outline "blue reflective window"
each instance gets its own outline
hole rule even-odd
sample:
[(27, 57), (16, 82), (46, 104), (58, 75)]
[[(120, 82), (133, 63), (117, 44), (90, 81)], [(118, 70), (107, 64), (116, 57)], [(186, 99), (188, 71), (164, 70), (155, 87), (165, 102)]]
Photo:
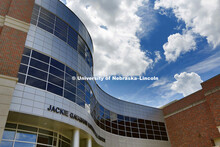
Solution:
[(101, 105), (99, 105), (99, 109), (103, 112), (104, 112), (104, 107)]
[(86, 95), (89, 99), (90, 97), (90, 91), (86, 90)]
[(15, 136), (15, 131), (11, 130), (4, 130), (2, 139), (4, 139), (13, 140)]
[(46, 87), (46, 82), (42, 81), (38, 79), (34, 78), (28, 76), (27, 79), (26, 84), (32, 86), (42, 89), (44, 89), (45, 91)]
[(36, 134), (30, 133), (19, 131), (16, 133), (16, 140), (20, 141), (35, 142), (36, 142), (37, 136)]
[(54, 28), (54, 24), (51, 23), (41, 17), (39, 18), (39, 22), (43, 24), (52, 29)]
[[(38, 17), (36, 9), (35, 11), (34, 9), (32, 15), (31, 19), (37, 21)], [(36, 25), (36, 24), (35, 23), (35, 25)]]
[(19, 142), (15, 142), (14, 147), (35, 147), (36, 145), (35, 144), (27, 143)]
[(13, 142), (9, 141), (6, 141), (2, 140), (0, 144), (0, 147), (12, 147), (13, 146)]
[(77, 97), (76, 99), (76, 103), (82, 107), (85, 108), (85, 102), (81, 99)]
[(90, 104), (90, 98), (86, 96), (85, 99), (86, 103), (89, 104)]
[(125, 117), (125, 121), (130, 121), (129, 117)]
[(71, 78), (73, 77), (67, 74), (65, 74), (65, 80), (75, 86), (76, 84), (76, 80), (74, 80)]
[(65, 68), (64, 64), (61, 63), (56, 60), (55, 61), (52, 57), (51, 59), (51, 65), (52, 65), (57, 68), (62, 69), (60, 70), (64, 71), (64, 66)]
[(66, 72), (71, 76), (75, 76), (76, 78), (76, 72), (74, 71), (70, 68), (66, 66)]
[(79, 82), (77, 82), (77, 88), (83, 91), (84, 92), (85, 91), (85, 87)]
[(63, 21), (60, 19), (60, 18), (56, 17), (56, 21), (55, 30), (64, 36), (67, 36), (68, 25)]
[(65, 90), (64, 93), (64, 97), (74, 102), (75, 102), (75, 95)]
[(48, 85), (47, 90), (58, 95), (62, 96), (63, 94), (63, 89), (56, 86), (52, 84), (48, 83)]
[(63, 80), (54, 76), (50, 74), (49, 77), (49, 82), (50, 82), (61, 87), (63, 87)]
[(54, 35), (55, 35), (59, 38), (65, 42), (67, 41), (65, 40), (67, 40), (65, 36), (62, 35), (56, 31), (55, 31)]
[(63, 79), (64, 77), (64, 72), (61, 71), (51, 66), (50, 67), (50, 73), (59, 77)]
[(54, 34), (61, 39), (66, 42), (67, 38), (67, 33), (68, 25), (60, 19), (61, 18), (56, 17), (55, 29), (55, 33)]
[(21, 63), (28, 64), (29, 60), (29, 57), (23, 56), (22, 55)]
[(110, 111), (106, 109), (105, 110), (105, 114), (109, 116), (110, 116)]
[(53, 14), (52, 18), (51, 16), (47, 16), (49, 15), (41, 12), (43, 11), (41, 11), (40, 16), (40, 18), (42, 18), (49, 23), (53, 25), (50, 26), (53, 28), (55, 20), (55, 16)]
[(55, 19), (55, 15), (45, 9), (41, 7), (41, 13), (45, 14), (46, 15), (52, 19)]
[(49, 63), (49, 59), (51, 58), (45, 55), (40, 53), (33, 50), (32, 53), (32, 57), (33, 57), (39, 60), (44, 62)]
[(124, 116), (123, 115), (119, 115), (118, 113), (117, 117), (118, 119), (123, 120), (124, 120)]
[(40, 22), (38, 22), (38, 27), (39, 27), (51, 33), (53, 33), (53, 29), (47, 26)]
[(85, 95), (81, 90), (77, 90), (77, 96), (84, 100), (85, 100)]
[(137, 122), (137, 118), (132, 118), (131, 116), (130, 121), (133, 122)]
[(25, 78), (26, 76), (22, 74), (18, 73), (18, 82), (20, 83), (24, 83), (25, 82)]
[(48, 66), (49, 68), (48, 64), (46, 64), (44, 63), (31, 58), (31, 60), (30, 65), (39, 69), (43, 70), (47, 72), (48, 70)]
[(41, 79), (43, 80), (47, 80), (47, 75), (49, 74), (46, 73), (31, 67), (29, 67), (29, 69), (28, 74)]
[(31, 50), (25, 47), (23, 53), (25, 55), (30, 56)]
[(77, 44), (78, 40), (77, 42), (78, 37), (78, 34), (70, 27), (69, 26), (68, 35), (68, 44), (74, 48), (75, 49), (77, 49)]
[(85, 53), (84, 48), (79, 45), (77, 47), (78, 51), (83, 58), (85, 58)]
[(65, 84), (65, 89), (66, 89), (75, 94), (76, 92), (76, 88), (70, 84), (69, 85), (66, 81)]
[(26, 74), (27, 70), (27, 66), (20, 64), (19, 72), (22, 73)]
[(34, 25), (38, 24), (37, 23), (37, 21), (33, 19), (32, 18), (30, 23)]

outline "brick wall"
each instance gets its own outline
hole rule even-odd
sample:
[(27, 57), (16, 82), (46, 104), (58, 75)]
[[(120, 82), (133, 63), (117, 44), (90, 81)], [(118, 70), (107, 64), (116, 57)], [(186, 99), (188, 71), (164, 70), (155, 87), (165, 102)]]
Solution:
[(7, 15), (10, 5), (12, 0), (0, 0), (0, 15), (4, 16)]
[[(21, 59), (21, 55), (23, 51), (27, 33), (4, 25), (0, 31), (0, 74), (6, 75), (8, 76), (17, 77), (19, 66)], [(0, 0), (0, 15), (4, 16), (7, 15), (9, 16), (25, 22), (30, 23), (31, 16), (34, 3), (34, 0)]]
[[(220, 137), (220, 134), (217, 128), (220, 124), (220, 90), (217, 89), (220, 85), (220, 75), (219, 75), (211, 79), (202, 83), (202, 87), (203, 89), (188, 96), (178, 101), (167, 106), (163, 110), (165, 116), (165, 120), (170, 141), (173, 147), (195, 147), (193, 146), (200, 147), (209, 147), (213, 146), (213, 140)], [(190, 105), (194, 104), (198, 104), (196, 105), (185, 110), (182, 109)], [(206, 100), (199, 104), (196, 102), (201, 102), (201, 100)], [(213, 93), (207, 94), (208, 91)], [(169, 114), (174, 114), (170, 116)]]

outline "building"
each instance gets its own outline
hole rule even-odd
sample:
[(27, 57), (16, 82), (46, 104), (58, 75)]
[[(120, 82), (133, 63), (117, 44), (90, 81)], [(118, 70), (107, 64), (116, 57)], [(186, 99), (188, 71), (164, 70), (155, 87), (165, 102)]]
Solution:
[(154, 108), (127, 102), (114, 98), (106, 93), (93, 81), (74, 80), (72, 77), (83, 76), (93, 77), (93, 47), (92, 40), (85, 26), (76, 15), (58, 0), (1, 0), (0, 3), (0, 147), (18, 147), (22, 146), (29, 147), (80, 147), (102, 146), (109, 147), (139, 147), (200, 146), (210, 146), (219, 145), (220, 116), (219, 85), (220, 87), (219, 75), (201, 84), (203, 89), (187, 97), (168, 105), (161, 109)]
[(93, 74), (93, 47), (92, 40), (85, 26), (74, 13), (58, 0), (1, 0), (0, 3), (0, 136), (1, 142), (0, 147), (18, 147), (22, 146), (29, 147), (42, 147), (51, 146), (62, 147), (95, 146), (120, 147), (138, 146), (165, 147), (170, 145), (167, 134), (162, 110), (155, 108), (139, 105), (119, 100), (107, 94), (93, 81), (73, 80), (72, 77), (81, 76), (87, 76), (91, 77)]
[(168, 105), (163, 108), (164, 116), (171, 144), (171, 146), (175, 147), (182, 146), (186, 147), (190, 146), (203, 147), (220, 146), (220, 75), (218, 75), (202, 83), (202, 89), (180, 100), (175, 102)]

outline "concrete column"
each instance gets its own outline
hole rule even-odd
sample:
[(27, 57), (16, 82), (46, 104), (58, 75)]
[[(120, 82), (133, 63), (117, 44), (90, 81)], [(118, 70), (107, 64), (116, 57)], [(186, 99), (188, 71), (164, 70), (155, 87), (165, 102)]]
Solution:
[(87, 147), (92, 147), (92, 138), (90, 137), (88, 138), (87, 139)]
[(72, 144), (72, 146), (70, 147), (79, 147), (80, 143), (80, 131), (81, 130), (77, 129), (73, 131)]
[(7, 119), (11, 102), (13, 93), (14, 91), (15, 86), (17, 82), (17, 78), (6, 76), (4, 75), (0, 75), (0, 143), (1, 141), (4, 129)]

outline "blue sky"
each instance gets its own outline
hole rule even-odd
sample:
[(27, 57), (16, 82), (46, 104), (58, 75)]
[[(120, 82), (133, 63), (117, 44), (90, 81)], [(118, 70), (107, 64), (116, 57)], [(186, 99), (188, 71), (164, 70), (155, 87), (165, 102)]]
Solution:
[(149, 106), (159, 107), (173, 100), (182, 98), (200, 89), (200, 83), (209, 79), (218, 74), (220, 70), (220, 18), (218, 14), (220, 5), (220, 1), (210, 0), (208, 5), (204, 0), (190, 1), (160, 0), (156, 1), (138, 0), (134, 2), (127, 0), (102, 2), (102, 0), (93, 1), (89, 0), (82, 1), (76, 0), (66, 0), (66, 5), (76, 13), (84, 23), (88, 29), (93, 39), (93, 43), (95, 48), (94, 59), (96, 75), (117, 75), (126, 76), (130, 75), (135, 76), (141, 75), (146, 76), (155, 76), (159, 77), (159, 81), (97, 81), (101, 88), (109, 94), (120, 99)]

